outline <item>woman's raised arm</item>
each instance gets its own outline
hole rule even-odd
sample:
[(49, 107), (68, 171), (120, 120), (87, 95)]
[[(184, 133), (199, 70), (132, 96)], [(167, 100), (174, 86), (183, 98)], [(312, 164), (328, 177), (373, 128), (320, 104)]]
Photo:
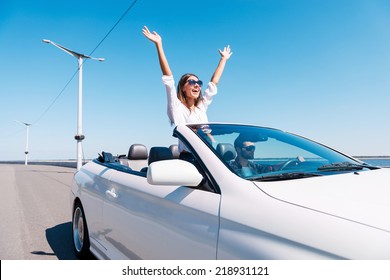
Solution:
[(229, 45), (222, 50), (219, 49), (219, 52), (221, 56), (221, 58), (217, 67), (210, 81), (217, 85), (221, 77), (224, 70), (224, 68), (226, 64), (226, 62), (230, 57), (233, 53), (232, 53)]
[(172, 76), (172, 72), (169, 66), (169, 64), (164, 52), (161, 36), (154, 31), (151, 33), (148, 28), (145, 25), (142, 31), (146, 38), (147, 38), (154, 43), (155, 43), (157, 50), (160, 65), (161, 69), (163, 75)]

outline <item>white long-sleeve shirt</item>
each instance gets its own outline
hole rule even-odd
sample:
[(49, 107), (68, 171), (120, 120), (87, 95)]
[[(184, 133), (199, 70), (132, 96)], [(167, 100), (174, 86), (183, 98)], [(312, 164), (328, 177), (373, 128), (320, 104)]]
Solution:
[[(166, 87), (167, 99), (167, 113), (170, 120), (175, 125), (191, 123), (204, 123), (208, 122), (208, 118), (206, 113), (209, 105), (212, 103), (212, 99), (217, 93), (217, 87), (213, 82), (209, 82), (205, 91), (204, 90), (204, 95), (201, 101), (195, 109), (191, 110), (182, 103), (178, 98), (174, 80), (173, 76), (168, 76), (164, 75), (162, 78), (163, 83)], [(185, 150), (184, 146), (179, 140), (179, 152)]]

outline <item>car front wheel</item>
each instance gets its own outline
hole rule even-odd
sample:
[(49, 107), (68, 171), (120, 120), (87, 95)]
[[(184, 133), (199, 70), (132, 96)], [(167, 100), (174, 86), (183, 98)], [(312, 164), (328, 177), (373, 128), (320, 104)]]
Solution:
[(76, 202), (73, 212), (72, 225), (72, 233), (73, 245), (75, 253), (78, 258), (85, 259), (90, 255), (89, 248), (90, 244), (89, 241), (89, 237), (87, 225), (84, 211), (82, 206), (80, 202)]

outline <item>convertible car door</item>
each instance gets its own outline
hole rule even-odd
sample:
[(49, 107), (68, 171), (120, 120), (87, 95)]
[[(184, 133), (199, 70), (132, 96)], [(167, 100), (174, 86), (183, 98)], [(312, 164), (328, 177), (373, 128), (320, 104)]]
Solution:
[(116, 171), (111, 178), (110, 188), (103, 208), (105, 228), (103, 232), (107, 247), (107, 255), (112, 259), (216, 259), (217, 241), (219, 225), (219, 217), (220, 195), (183, 186), (179, 187), (171, 186), (158, 186), (148, 184), (146, 178), (139, 175)]

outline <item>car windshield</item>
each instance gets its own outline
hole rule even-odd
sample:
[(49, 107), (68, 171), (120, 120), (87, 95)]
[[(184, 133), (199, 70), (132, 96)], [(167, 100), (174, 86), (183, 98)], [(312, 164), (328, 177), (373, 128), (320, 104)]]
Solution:
[(277, 180), (286, 180), (343, 173), (344, 172), (366, 171), (375, 168), (365, 163), (353, 158), (345, 155), (325, 146), (300, 136), (274, 129), (262, 127), (243, 125), (217, 124), (208, 124), (206, 125), (189, 125), (192, 129), (223, 162), (234, 172), (241, 177), (250, 180), (272, 181)]

